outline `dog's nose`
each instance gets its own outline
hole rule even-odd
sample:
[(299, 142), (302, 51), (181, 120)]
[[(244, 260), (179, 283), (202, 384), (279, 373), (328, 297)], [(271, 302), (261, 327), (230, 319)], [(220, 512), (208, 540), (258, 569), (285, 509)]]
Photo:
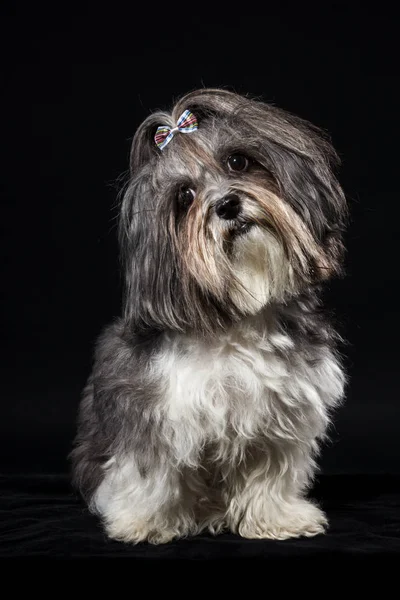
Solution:
[(223, 198), (217, 202), (216, 207), (216, 212), (219, 217), (227, 220), (234, 219), (239, 215), (241, 208), (240, 200), (238, 196), (234, 194), (232, 194)]

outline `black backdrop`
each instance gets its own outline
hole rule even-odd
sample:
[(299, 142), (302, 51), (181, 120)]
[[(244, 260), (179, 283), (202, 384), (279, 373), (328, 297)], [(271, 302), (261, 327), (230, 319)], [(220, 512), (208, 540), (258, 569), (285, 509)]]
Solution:
[(381, 5), (370, 12), (365, 3), (352, 2), (292, 3), (263, 3), (261, 9), (242, 3), (217, 11), (202, 5), (167, 6), (161, 13), (155, 6), (126, 10), (112, 4), (105, 9), (82, 2), (78, 8), (60, 4), (3, 2), (1, 25), (1, 144), (2, 336), (0, 428), (0, 471), (4, 473), (66, 473), (80, 392), (90, 369), (93, 343), (101, 328), (121, 309), (115, 224), (118, 183), (127, 169), (130, 142), (135, 129), (151, 110), (168, 107), (180, 95), (199, 86), (222, 86), (263, 98), (310, 120), (329, 132), (343, 162), (339, 175), (351, 207), (351, 223), (347, 236), (347, 276), (327, 287), (326, 303), (333, 308), (348, 344), (345, 350), (350, 381), (345, 405), (337, 414), (331, 440), (321, 458), (322, 473), (398, 473), (400, 464), (400, 414), (398, 398), (399, 328), (398, 288), (400, 281), (399, 259), (398, 128), (399, 113), (395, 15)]

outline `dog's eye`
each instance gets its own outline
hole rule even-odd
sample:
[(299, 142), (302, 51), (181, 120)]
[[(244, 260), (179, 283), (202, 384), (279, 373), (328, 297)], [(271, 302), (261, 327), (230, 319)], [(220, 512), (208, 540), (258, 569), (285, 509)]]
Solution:
[(180, 206), (185, 209), (189, 208), (193, 201), (195, 196), (195, 193), (193, 189), (186, 187), (181, 187), (178, 193), (178, 201)]
[(241, 154), (233, 154), (228, 157), (228, 158), (227, 162), (228, 166), (231, 171), (239, 172), (247, 170), (247, 169), (249, 165), (249, 161), (246, 156), (245, 156)]

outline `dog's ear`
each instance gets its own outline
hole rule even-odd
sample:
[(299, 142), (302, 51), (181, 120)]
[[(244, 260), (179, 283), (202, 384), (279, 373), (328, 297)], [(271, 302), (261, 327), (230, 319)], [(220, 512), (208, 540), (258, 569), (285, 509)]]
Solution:
[(155, 142), (155, 134), (159, 126), (165, 125), (173, 127), (171, 116), (167, 113), (161, 112), (156, 112), (147, 117), (139, 127), (134, 136), (132, 143), (130, 157), (130, 166), (131, 174), (135, 174), (140, 169), (144, 166), (154, 157), (160, 154)]

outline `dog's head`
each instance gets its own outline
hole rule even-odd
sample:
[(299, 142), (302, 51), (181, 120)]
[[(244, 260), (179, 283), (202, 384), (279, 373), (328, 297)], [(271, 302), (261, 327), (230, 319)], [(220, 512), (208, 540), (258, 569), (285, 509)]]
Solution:
[(222, 90), (204, 89), (187, 95), (177, 102), (170, 114), (161, 112), (150, 115), (139, 128), (133, 140), (131, 156), (131, 178), (122, 203), (120, 221), (120, 237), (126, 280), (125, 313), (138, 329), (170, 329), (183, 331), (212, 332), (247, 315), (256, 314), (269, 303), (283, 302), (340, 272), (342, 253), (342, 237), (346, 214), (346, 204), (343, 192), (331, 169), (339, 161), (326, 136), (312, 125), (275, 107)]

